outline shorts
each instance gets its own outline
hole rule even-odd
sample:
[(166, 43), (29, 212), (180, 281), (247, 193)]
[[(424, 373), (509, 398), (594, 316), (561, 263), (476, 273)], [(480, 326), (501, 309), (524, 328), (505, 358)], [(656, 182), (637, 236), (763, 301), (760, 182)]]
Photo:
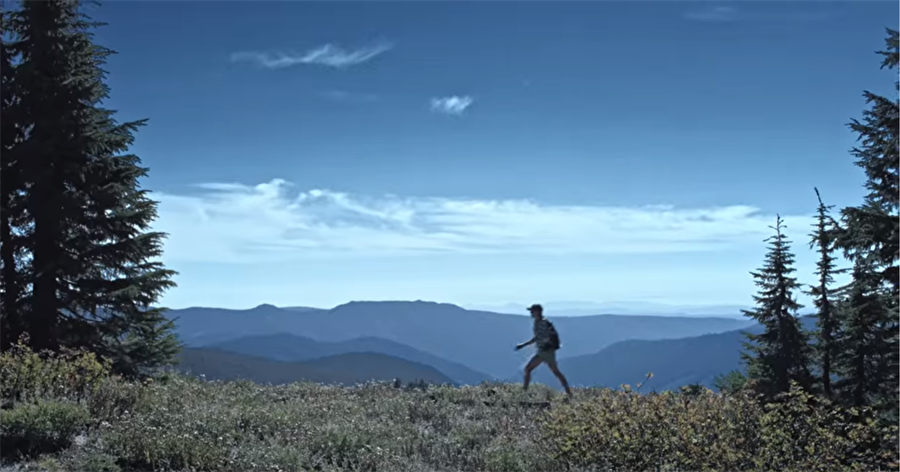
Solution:
[(551, 349), (547, 349), (545, 350), (538, 350), (532, 359), (536, 359), (540, 361), (549, 365), (556, 365), (556, 351)]

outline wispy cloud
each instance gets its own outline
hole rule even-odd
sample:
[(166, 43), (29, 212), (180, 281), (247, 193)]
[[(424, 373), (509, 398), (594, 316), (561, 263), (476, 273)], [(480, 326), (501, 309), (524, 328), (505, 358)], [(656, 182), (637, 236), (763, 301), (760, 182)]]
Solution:
[(266, 68), (277, 69), (306, 64), (319, 65), (335, 68), (344, 68), (366, 62), (388, 51), (393, 48), (393, 44), (388, 42), (378, 42), (367, 46), (351, 50), (347, 50), (333, 44), (326, 44), (306, 51), (302, 53), (270, 52), (251, 51), (247, 52), (236, 52), (231, 55), (231, 62), (250, 62)]
[(687, 19), (696, 21), (719, 22), (735, 21), (738, 17), (738, 11), (735, 7), (720, 5), (718, 6), (708, 6), (687, 12), (683, 15)]
[[(202, 184), (191, 194), (156, 194), (161, 202), (157, 229), (170, 233), (166, 248), (166, 259), (237, 262), (262, 262), (309, 258), (419, 255), (436, 253), (469, 254), (521, 253), (526, 254), (555, 254), (664, 253), (694, 251), (713, 251), (760, 246), (762, 239), (770, 235), (775, 215), (763, 214), (754, 207), (741, 205), (701, 208), (590, 206), (553, 205), (524, 200), (488, 200), (437, 198), (365, 197), (324, 190), (297, 191), (283, 179), (252, 186), (240, 184)], [(787, 216), (788, 225), (805, 232), (810, 220)]]
[(431, 99), (430, 102), (432, 111), (439, 113), (451, 115), (461, 115), (471, 106), (474, 100), (471, 96), (448, 96), (446, 97), (436, 97)]
[[(744, 8), (740, 9), (733, 5), (706, 5), (686, 12), (682, 15), (686, 20), (705, 22), (725, 22), (768, 21), (772, 22), (783, 21), (824, 21), (834, 17), (834, 12), (817, 9), (802, 11), (798, 10), (790, 11), (782, 9), (784, 5), (773, 3), (764, 3), (760, 5), (754, 5), (758, 10), (750, 11)], [(820, 8), (820, 5), (816, 5), (812, 8)], [(764, 11), (757, 8), (768, 8)]]

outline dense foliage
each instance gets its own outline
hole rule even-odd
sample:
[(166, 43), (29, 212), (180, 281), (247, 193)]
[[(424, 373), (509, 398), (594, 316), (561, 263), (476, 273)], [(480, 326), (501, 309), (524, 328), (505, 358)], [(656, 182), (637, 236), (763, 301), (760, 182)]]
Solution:
[(540, 385), (526, 393), (517, 385), (485, 384), (475, 387), (426, 387), (406, 390), (384, 382), (350, 387), (329, 387), (306, 383), (267, 387), (247, 382), (206, 382), (179, 376), (132, 382), (109, 374), (108, 368), (90, 354), (37, 356), (23, 346), (0, 357), (0, 386), (15, 385), (2, 391), (7, 407), (1, 411), (3, 455), (24, 462), (39, 462), (50, 470), (83, 471), (267, 471), (278, 470), (451, 471), (724, 470), (767, 471), (886, 470), (897, 467), (897, 428), (878, 425), (867, 408), (850, 410), (818, 400), (794, 386), (779, 404), (766, 407), (749, 394), (721, 395), (702, 388), (644, 395), (630, 389), (578, 389), (573, 400), (565, 401), (561, 394)]

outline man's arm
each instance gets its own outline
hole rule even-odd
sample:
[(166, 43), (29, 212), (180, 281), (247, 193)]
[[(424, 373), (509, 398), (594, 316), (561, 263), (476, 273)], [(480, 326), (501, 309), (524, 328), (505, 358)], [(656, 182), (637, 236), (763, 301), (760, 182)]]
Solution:
[(522, 349), (523, 348), (535, 342), (535, 338), (531, 338), (531, 339), (523, 343), (521, 343), (516, 346), (516, 350)]

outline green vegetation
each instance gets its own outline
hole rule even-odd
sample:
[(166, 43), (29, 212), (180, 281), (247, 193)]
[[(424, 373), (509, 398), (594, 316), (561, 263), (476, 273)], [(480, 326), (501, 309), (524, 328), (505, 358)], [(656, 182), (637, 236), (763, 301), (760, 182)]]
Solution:
[[(0, 357), (0, 385), (16, 385), (3, 391), (9, 407), (2, 411), (2, 452), (6, 458), (39, 464), (47, 470), (86, 471), (254, 471), (291, 470), (424, 471), (751, 470), (821, 471), (832, 470), (885, 470), (897, 467), (897, 426), (880, 426), (867, 408), (849, 410), (820, 400), (794, 387), (778, 405), (764, 406), (747, 393), (726, 396), (698, 388), (681, 393), (641, 394), (630, 389), (582, 389), (568, 402), (557, 392), (540, 385), (526, 393), (517, 385), (486, 384), (476, 387), (428, 387), (418, 390), (402, 389), (385, 382), (350, 387), (330, 387), (306, 383), (267, 387), (249, 382), (205, 382), (177, 375), (140, 382), (112, 375), (92, 355), (38, 356), (22, 346)], [(63, 379), (58, 386), (48, 387), (47, 378)]]

